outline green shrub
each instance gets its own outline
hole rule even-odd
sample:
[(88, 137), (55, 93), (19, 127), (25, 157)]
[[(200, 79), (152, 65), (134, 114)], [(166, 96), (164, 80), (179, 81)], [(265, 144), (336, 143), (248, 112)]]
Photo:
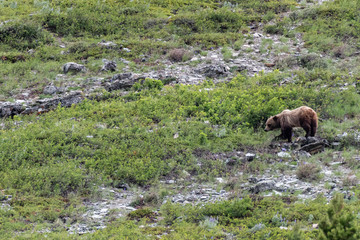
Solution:
[(137, 91), (146, 89), (149, 90), (153, 89), (156, 90), (160, 90), (162, 89), (164, 85), (162, 81), (154, 79), (147, 78), (142, 82), (144, 83), (136, 82), (132, 87), (133, 89)]
[(65, 164), (59, 164), (49, 165), (44, 167), (32, 168), (29, 169), (25, 168), (20, 168), (14, 171), (8, 171), (0, 181), (1, 185), (10, 187), (17, 190), (23, 194), (31, 194), (38, 196), (48, 197), (61, 195), (62, 196), (66, 196), (70, 193), (77, 193), (81, 194), (88, 193), (91, 186), (91, 178), (87, 176), (86, 172), (73, 164), (69, 163)]
[(145, 218), (150, 218), (155, 216), (154, 212), (147, 208), (142, 208), (144, 209), (138, 209), (133, 211), (128, 214), (128, 218), (131, 219), (139, 220), (139, 219), (143, 218), (147, 217)]
[(210, 203), (206, 205), (202, 211), (203, 214), (207, 216), (224, 216), (232, 218), (242, 218), (246, 217), (251, 216), (251, 211), (253, 207), (253, 204), (250, 198), (246, 198), (238, 200), (226, 201), (222, 201), (214, 203)]
[(8, 45), (13, 48), (21, 51), (30, 49), (35, 48), (43, 44), (47, 44), (52, 42), (52, 38), (46, 31), (41, 28), (41, 26), (33, 22), (23, 22), (17, 21), (13, 22), (11, 21), (5, 24), (0, 25), (0, 43)]
[(300, 228), (300, 224), (296, 224), (293, 228), (293, 230), (289, 233), (288, 238), (288, 240), (300, 240), (304, 239), (304, 235)]
[(284, 27), (283, 26), (278, 24), (274, 25), (270, 24), (272, 25), (266, 25), (264, 29), (266, 33), (273, 34), (278, 34), (283, 35), (285, 31)]
[(227, 48), (228, 47), (223, 47), (221, 51), (223, 56), (224, 61), (229, 61), (233, 56), (232, 57), (232, 53), (231, 49)]
[[(303, 20), (299, 30), (304, 32), (304, 38), (306, 45), (311, 47), (314, 50), (326, 52), (339, 47), (345, 44), (349, 44), (349, 46), (354, 46), (356, 41), (360, 36), (359, 31), (355, 30), (359, 28), (359, 16), (357, 13), (357, 9), (356, 5), (358, 4), (356, 0), (352, 0), (348, 1), (333, 1), (322, 4), (315, 8), (311, 8), (305, 11), (299, 16)], [(343, 54), (341, 48), (339, 57)]]
[(327, 216), (319, 223), (319, 227), (321, 231), (319, 235), (319, 239), (324, 240), (347, 240), (358, 239), (358, 232), (354, 222), (355, 217), (350, 212), (345, 212), (344, 208), (343, 195), (337, 194), (331, 201), (331, 203), (327, 211)]

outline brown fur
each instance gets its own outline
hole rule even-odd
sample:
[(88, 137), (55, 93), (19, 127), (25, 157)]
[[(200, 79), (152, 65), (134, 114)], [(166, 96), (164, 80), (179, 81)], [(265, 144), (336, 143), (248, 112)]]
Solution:
[(280, 128), (282, 133), (280, 136), (287, 139), (291, 143), (292, 133), (292, 128), (297, 127), (302, 127), (306, 132), (305, 138), (311, 136), (315, 136), (318, 124), (318, 118), (316, 112), (311, 108), (306, 106), (302, 106), (293, 110), (285, 110), (278, 114), (269, 118), (266, 122), (266, 126), (265, 131), (269, 131)]

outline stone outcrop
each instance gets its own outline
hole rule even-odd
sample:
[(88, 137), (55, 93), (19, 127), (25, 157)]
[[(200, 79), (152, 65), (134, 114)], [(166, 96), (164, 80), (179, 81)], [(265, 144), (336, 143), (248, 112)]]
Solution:
[(83, 65), (72, 62), (67, 62), (69, 63), (64, 64), (62, 68), (64, 73), (67, 74), (65, 73), (72, 72), (85, 72), (86, 70), (85, 66)]

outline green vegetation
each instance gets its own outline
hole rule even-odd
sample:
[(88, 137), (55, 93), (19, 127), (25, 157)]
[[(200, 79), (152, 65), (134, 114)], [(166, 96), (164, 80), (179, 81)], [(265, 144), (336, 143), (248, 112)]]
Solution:
[[(63, 204), (60, 199), (67, 199), (72, 195), (75, 202), (78, 197), (86, 196), (97, 191), (93, 186), (100, 183), (112, 186), (125, 182), (140, 185), (154, 183), (168, 174), (179, 175), (185, 170), (201, 177), (204, 173), (208, 177), (226, 176), (227, 169), (223, 161), (210, 161), (197, 155), (196, 151), (220, 152), (249, 147), (261, 148), (268, 140), (261, 130), (267, 117), (276, 113), (285, 108), (290, 108), (304, 104), (312, 106), (322, 116), (335, 119), (341, 117), (343, 102), (360, 102), (359, 96), (353, 88), (337, 93), (332, 88), (319, 91), (305, 90), (306, 85), (302, 84), (299, 76), (298, 84), (275, 88), (271, 87), (283, 74), (276, 72), (270, 74), (253, 77), (238, 76), (229, 83), (215, 86), (211, 82), (198, 86), (163, 86), (161, 81), (147, 79), (142, 85), (135, 85), (134, 89), (142, 91), (131, 91), (127, 96), (112, 98), (104, 102), (86, 101), (69, 109), (59, 108), (45, 115), (17, 117), (4, 121), (5, 127), (1, 132), (1, 152), (0, 161), (1, 171), (0, 188), (15, 196), (14, 202), (22, 205), (29, 212), (29, 202), (35, 199), (54, 199), (45, 203), (46, 208), (55, 208), (56, 204)], [(223, 218), (245, 218), (254, 204), (248, 198), (247, 202), (220, 203), (206, 206), (200, 215)], [(59, 212), (49, 218), (42, 210), (43, 206), (35, 205), (36, 218), (26, 218), (26, 214), (14, 209), (16, 215), (10, 216), (8, 211), (3, 211), (2, 218), (16, 222), (16, 231), (25, 230), (27, 226), (40, 220), (52, 223), (63, 214), (72, 214), (65, 212)], [(166, 224), (172, 224), (184, 212), (170, 208), (165, 218)], [(250, 172), (260, 171), (259, 162), (254, 161), (252, 165), (238, 165), (240, 169), (248, 168)], [(311, 173), (303, 169), (299, 178), (316, 179), (314, 169), (310, 167)], [(347, 111), (355, 116), (359, 114), (359, 108), (355, 105)], [(300, 220), (300, 216), (291, 216), (287, 219)], [(256, 230), (256, 234), (266, 234), (265, 230)], [(351, 142), (346, 142), (347, 146), (352, 147)], [(203, 166), (196, 165), (199, 160)], [(287, 231), (281, 231), (284, 236)], [(325, 128), (320, 131), (327, 132)], [(317, 216), (313, 211), (312, 215)]]
[[(0, 127), (0, 200), (9, 204), (0, 205), (0, 238), (7, 239), (156, 239), (158, 235), (165, 239), (222, 239), (227, 237), (237, 239), (356, 239), (359, 228), (359, 142), (360, 106), (359, 83), (360, 75), (357, 67), (349, 74), (348, 65), (336, 65), (332, 59), (350, 58), (356, 66), (360, 60), (354, 54), (359, 50), (359, 8), (356, 0), (346, 1), (336, 0), (303, 10), (295, 8), (298, 4), (294, 0), (245, 1), (155, 0), (113, 1), (78, 0), (74, 1), (18, 1), (0, 0), (0, 99), (11, 101), (21, 90), (28, 89), (28, 94), (43, 99), (52, 95), (41, 93), (44, 86), (50, 83), (60, 86), (69, 80), (80, 83), (69, 90), (82, 89), (83, 80), (96, 76), (107, 79), (112, 76), (105, 72), (98, 72), (103, 58), (130, 61), (127, 68), (140, 74), (144, 69), (162, 67), (156, 60), (160, 58), (183, 64), (195, 54), (205, 56), (215, 48), (227, 63), (235, 59), (232, 49), (239, 51), (245, 43), (251, 45), (255, 40), (246, 34), (262, 25), (265, 33), (282, 35), (279, 46), (271, 39), (260, 40), (259, 54), (284, 53), (289, 55), (277, 61), (275, 67), (279, 69), (265, 74), (261, 72), (252, 77), (246, 75), (246, 70), (229, 81), (215, 84), (210, 79), (199, 85), (173, 84), (174, 78), (158, 80), (148, 78), (135, 84), (126, 92), (102, 92), (97, 101), (88, 99), (70, 108), (60, 107), (43, 115), (16, 116), (12, 119), (1, 119)], [(278, 133), (264, 133), (263, 128), (267, 118), (286, 109), (292, 109), (305, 104), (316, 110), (321, 120), (317, 135), (331, 142), (336, 141), (340, 144), (303, 162), (291, 159), (280, 160), (268, 146), (271, 140)], [(327, 199), (320, 194), (317, 199), (303, 201), (295, 197), (303, 192), (283, 192), (281, 196), (263, 197), (238, 186), (259, 174), (280, 175), (291, 171), (300, 180), (315, 183), (324, 177), (321, 171), (324, 165), (340, 176), (344, 190), (355, 192), (351, 197), (336, 196), (328, 206)], [(138, 196), (131, 205), (138, 209), (118, 219), (111, 212), (107, 216), (108, 228), (83, 235), (68, 235), (69, 226), (79, 222), (85, 211), (84, 201), (101, 199), (100, 187), (115, 188), (127, 184), (133, 187), (151, 189), (143, 196)], [(176, 204), (166, 197), (178, 191), (186, 191), (188, 185), (207, 182), (230, 192), (229, 200), (200, 204)], [(89, 71), (77, 74), (76, 78), (60, 76), (62, 64), (69, 61), (83, 63)], [(297, 55), (290, 53), (290, 43), (300, 31), (310, 52)], [(221, 158), (215, 154), (255, 151), (257, 157), (250, 162), (235, 156)], [(176, 179), (183, 184), (181, 189), (161, 185), (162, 180), (170, 178)], [(352, 170), (342, 177), (341, 167), (330, 164), (337, 161)], [(100, 41), (111, 41), (116, 44), (110, 47), (101, 46)], [(295, 137), (303, 136), (303, 131), (295, 131)], [(219, 177), (226, 179), (224, 183), (214, 182)], [(333, 186), (328, 182), (324, 187), (330, 191)], [(281, 13), (292, 11), (287, 18)], [(246, 53), (255, 51), (249, 46)], [(146, 55), (146, 64), (140, 61)]]
[[(250, 3), (243, 2), (234, 4), (230, 2), (219, 3), (213, 0), (204, 2), (199, 0), (153, 1), (112, 1), (100, 2), (96, 0), (85, 1), (81, 0), (77, 1), (11, 1), (5, 0), (0, 2), (0, 23), (4, 21), (0, 26), (0, 75), (0, 94), (6, 98), (15, 93), (18, 89), (34, 88), (35, 93), (54, 80), (64, 62), (84, 60), (90, 66), (98, 59), (105, 58), (123, 58), (135, 61), (142, 55), (149, 55), (152, 62), (160, 56), (168, 54), (172, 49), (196, 46), (205, 49), (231, 44), (243, 38), (242, 30), (246, 30), (248, 24), (254, 21), (262, 21), (265, 13), (280, 13), (289, 9), (296, 4), (294, 0), (270, 1), (264, 2), (257, 0)], [(101, 40), (112, 41), (118, 45), (109, 49), (97, 45)], [(98, 73), (96, 69), (87, 73), (88, 75)], [(130, 52), (120, 50), (127, 47)], [(29, 54), (30, 48), (34, 52)]]
[(350, 55), (354, 51), (360, 47), (357, 43), (360, 36), (359, 23), (360, 16), (358, 12), (358, 1), (340, 1), (342, 0), (326, 3), (316, 8), (309, 9), (301, 14), (299, 14), (299, 18), (303, 23), (299, 30), (304, 32), (304, 39), (306, 42), (312, 49), (320, 51), (332, 52), (337, 57), (344, 57)]
[(357, 231), (358, 231), (353, 222), (356, 217), (352, 214), (344, 211), (343, 196), (337, 195), (331, 202), (331, 207), (327, 210), (327, 214), (326, 218), (321, 221), (319, 226), (321, 230), (320, 239), (324, 240), (337, 239), (358, 239)]

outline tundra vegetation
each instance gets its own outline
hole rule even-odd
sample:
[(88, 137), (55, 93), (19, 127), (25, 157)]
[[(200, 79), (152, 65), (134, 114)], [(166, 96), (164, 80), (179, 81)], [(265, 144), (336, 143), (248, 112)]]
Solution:
[[(216, 84), (210, 79), (198, 85), (169, 84), (165, 81), (150, 79), (136, 84), (124, 95), (122, 91), (102, 92), (103, 100), (86, 100), (69, 108), (58, 107), (53, 111), (39, 115), (23, 115), (1, 120), (0, 137), (0, 200), (4, 202), (11, 195), (9, 206), (0, 204), (0, 236), (4, 239), (157, 239), (157, 235), (164, 239), (359, 239), (360, 190), (355, 179), (344, 176), (343, 190), (354, 193), (344, 200), (340, 193), (330, 201), (320, 194), (316, 199), (300, 200), (295, 192), (271, 197), (238, 190), (238, 183), (250, 176), (261, 175), (265, 170), (286, 172), (292, 170), (293, 159), (284, 160), (289, 164), (282, 163), (268, 147), (276, 133), (265, 133), (263, 129), (266, 118), (284, 110), (306, 105), (314, 109), (320, 118), (318, 136), (331, 142), (340, 141), (338, 149), (329, 149), (310, 158), (309, 163), (295, 162), (296, 170), (292, 172), (302, 181), (316, 182), (322, 179), (321, 167), (329, 164), (339, 151), (343, 154), (344, 163), (355, 176), (359, 176), (359, 135), (360, 97), (359, 93), (360, 7), (357, 0), (334, 0), (317, 5), (309, 1), (279, 0), (260, 1), (140, 0), (98, 1), (92, 0), (60, 1), (0, 0), (0, 101), (12, 101), (17, 93), (30, 88), (32, 94), (41, 96), (42, 89), (57, 77), (64, 62), (83, 62), (89, 71), (77, 74), (84, 79), (91, 76), (110, 77), (110, 72), (100, 72), (97, 67), (102, 58), (129, 60), (134, 71), (155, 67), (158, 59), (165, 58), (184, 63), (195, 54), (203, 54), (214, 49), (220, 49), (226, 62), (236, 57), (232, 56), (231, 49), (240, 49), (245, 42), (252, 42), (248, 37), (252, 25), (262, 26), (264, 33), (282, 35), (284, 43), (301, 33), (309, 53), (301, 56), (294, 55), (277, 61), (274, 71), (250, 76), (242, 72), (230, 80)], [(101, 198), (99, 186), (111, 188), (126, 184), (133, 188), (153, 189), (147, 196), (133, 202), (138, 209), (124, 217), (112, 218), (110, 214), (106, 228), (81, 235), (67, 233), (69, 226), (77, 222), (86, 210), (84, 202)], [(231, 192), (231, 198), (216, 202), (194, 205), (163, 202), (173, 189), (162, 186), (161, 181), (168, 178), (181, 179), (184, 188), (194, 182), (207, 182), (217, 184), (215, 177), (229, 179), (226, 184), (220, 185)], [(207, 154), (250, 150), (261, 156), (250, 163), (236, 159), (230, 168), (223, 160), (203, 157)], [(98, 45), (101, 40), (116, 42), (116, 47), (105, 48)], [(263, 41), (261, 53), (272, 50), (272, 41)], [(274, 50), (287, 52), (288, 48), (279, 46)], [(139, 61), (144, 55), (149, 56), (146, 64)], [(294, 134), (299, 137), (303, 132), (299, 131)], [(282, 79), (292, 79), (284, 84)]]

